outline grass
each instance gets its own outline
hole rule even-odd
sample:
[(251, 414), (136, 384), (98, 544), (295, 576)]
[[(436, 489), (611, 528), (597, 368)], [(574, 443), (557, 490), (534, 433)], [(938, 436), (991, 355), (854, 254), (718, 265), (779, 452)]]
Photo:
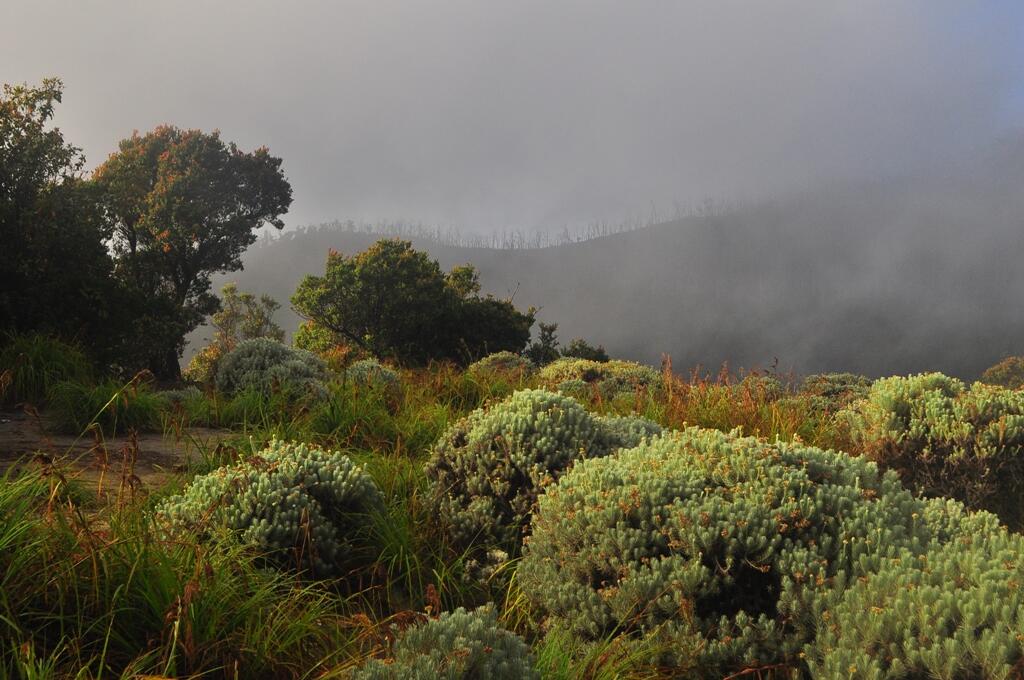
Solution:
[[(446, 364), (420, 370), (403, 372), (402, 398), (336, 381), (322, 400), (296, 399), (294, 395), (251, 392), (229, 395), (191, 390), (173, 399), (160, 395), (140, 376), (126, 383), (92, 382), (88, 374), (35, 369), (17, 388), (19, 396), (46, 387), (49, 416), (64, 430), (102, 439), (146, 429), (191, 442), (197, 454), (168, 485), (136, 494), (99, 494), (75, 481), (75, 471), (27, 461), (0, 478), (0, 665), (0, 677), (38, 678), (163, 677), (341, 677), (367, 657), (385, 653), (393, 626), (412, 620), (419, 613), (499, 601), (504, 623), (530, 640), (544, 678), (648, 678), (665, 676), (657, 664), (661, 642), (655, 635), (638, 641), (614, 638), (585, 645), (565, 631), (544, 630), (515, 587), (515, 562), (490, 585), (473, 584), (463, 578), (463, 559), (446, 541), (444, 528), (430, 506), (423, 465), (435, 440), (456, 420), (519, 389), (537, 386), (532, 380), (472, 376)], [(248, 456), (274, 437), (304, 441), (341, 450), (365, 467), (380, 487), (386, 504), (374, 521), (375, 570), (358, 588), (263, 568), (259, 555), (227, 538), (211, 543), (164, 536), (152, 513), (159, 499), (182, 488), (193, 476)], [(668, 427), (697, 425), (820, 444), (836, 438), (827, 416), (811, 413), (791, 387), (781, 396), (764, 394), (731, 375), (679, 377), (666, 368), (664, 389), (626, 393), (607, 398), (595, 391), (580, 396), (588, 408), (604, 413), (639, 414)], [(227, 440), (208, 447), (193, 431), (199, 426), (230, 430)]]
[(8, 335), (0, 344), (0, 405), (9, 406), (20, 404), (30, 404), (39, 407), (45, 405), (54, 386), (63, 381), (88, 382), (92, 376), (92, 366), (78, 347), (45, 335), (37, 334)]

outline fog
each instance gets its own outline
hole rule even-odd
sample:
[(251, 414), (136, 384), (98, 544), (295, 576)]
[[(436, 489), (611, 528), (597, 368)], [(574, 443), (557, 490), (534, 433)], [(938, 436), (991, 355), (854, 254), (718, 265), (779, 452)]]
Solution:
[(246, 149), (265, 144), (282, 159), (295, 191), (289, 226), (336, 219), (398, 220), (455, 226), (466, 231), (559, 229), (597, 221), (666, 214), (712, 199), (745, 202), (809, 191), (824, 181), (912, 176), (976, 152), (1021, 122), (1024, 11), (1014, 2), (975, 4), (942, 1), (774, 2), (567, 1), (337, 2), (66, 0), (7, 0), (0, 8), (0, 81), (22, 82), (57, 74), (67, 85), (57, 119), (69, 139), (83, 147), (92, 166), (102, 161), (121, 138), (162, 123), (219, 130)]
[[(508, 253), (419, 241), (447, 266), (469, 260), (480, 266), (486, 290), (541, 308), (540, 319), (559, 323), (564, 341), (581, 334), (616, 354), (654, 363), (667, 352), (680, 364), (767, 366), (777, 357), (783, 370), (858, 370), (872, 375), (935, 369), (969, 377), (1007, 353), (1024, 353), (1024, 275), (1018, 263), (1024, 242), (1024, 4), (1008, 1), (970, 4), (943, 0), (828, 2), (633, 1), (267, 2), (7, 0), (0, 8), (0, 82), (34, 82), (55, 74), (67, 85), (56, 119), (68, 139), (84, 148), (90, 168), (103, 161), (120, 139), (163, 123), (218, 130), (247, 150), (264, 144), (279, 157), (295, 191), (285, 241), (249, 252), (245, 271), (221, 277), (285, 302), (281, 321), (295, 327), (286, 302), (301, 275), (320, 270), (327, 247), (353, 252), (373, 239), (328, 232), (297, 236), (296, 227), (338, 219), (405, 222), (483, 235), (579, 230), (596, 223), (651, 222), (661, 226), (580, 244)], [(717, 215), (676, 219), (707, 203), (732, 206)]]

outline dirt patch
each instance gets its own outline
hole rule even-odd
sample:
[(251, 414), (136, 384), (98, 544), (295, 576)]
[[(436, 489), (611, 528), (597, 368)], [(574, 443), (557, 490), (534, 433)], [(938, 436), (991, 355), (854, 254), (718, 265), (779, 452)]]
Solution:
[(133, 439), (128, 436), (111, 437), (100, 441), (90, 432), (79, 437), (53, 432), (45, 415), (32, 415), (19, 411), (0, 411), (0, 471), (19, 463), (27, 463), (33, 460), (51, 461), (63, 468), (69, 469), (74, 476), (88, 482), (99, 483), (101, 476), (105, 487), (121, 484), (122, 469), (127, 458), (134, 458), (131, 471), (143, 486), (159, 486), (185, 467), (189, 460), (199, 460), (202, 451), (211, 451), (231, 434), (227, 431), (204, 428), (191, 428), (180, 436), (149, 433), (139, 434)]

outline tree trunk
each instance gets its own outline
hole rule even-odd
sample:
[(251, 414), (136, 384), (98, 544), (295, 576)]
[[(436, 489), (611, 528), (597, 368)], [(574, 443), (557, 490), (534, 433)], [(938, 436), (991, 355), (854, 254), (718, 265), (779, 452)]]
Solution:
[(175, 347), (170, 347), (165, 350), (159, 355), (151, 357), (150, 363), (150, 370), (159, 381), (164, 382), (180, 382), (182, 378), (178, 353)]

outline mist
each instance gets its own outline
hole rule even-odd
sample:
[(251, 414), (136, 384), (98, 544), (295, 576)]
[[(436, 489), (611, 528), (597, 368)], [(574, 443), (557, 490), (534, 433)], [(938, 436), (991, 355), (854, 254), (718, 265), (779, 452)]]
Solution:
[(117, 140), (164, 122), (220, 131), (246, 149), (266, 144), (284, 163), (295, 191), (289, 226), (343, 219), (420, 222), (484, 233), (502, 229), (548, 230), (687, 210), (707, 199), (746, 202), (800, 194), (826, 182), (911, 176), (975, 153), (1021, 121), (1024, 10), (1007, 1), (969, 8), (958, 2), (630, 2), (236, 2), (139, 3), (122, 0), (92, 2), (16, 1), (0, 7), (0, 75), (4, 82), (34, 81), (57, 74), (67, 83), (57, 122), (95, 166), (116, 148)]

